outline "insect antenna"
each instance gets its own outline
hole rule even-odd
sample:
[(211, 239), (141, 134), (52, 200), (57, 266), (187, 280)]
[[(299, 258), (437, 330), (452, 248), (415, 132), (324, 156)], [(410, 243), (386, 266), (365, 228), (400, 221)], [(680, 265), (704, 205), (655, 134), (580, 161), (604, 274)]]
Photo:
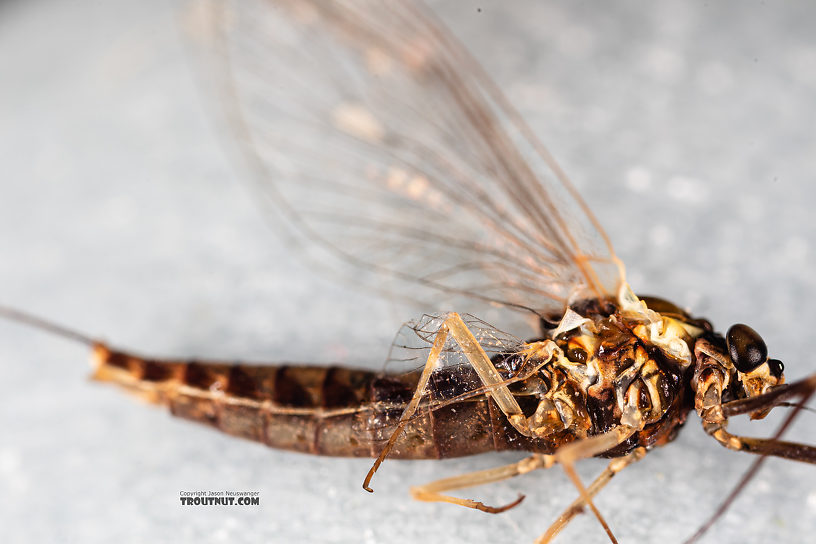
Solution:
[(771, 439), (742, 439), (746, 443), (750, 440), (749, 447), (744, 451), (751, 451), (760, 455), (751, 465), (721, 504), (709, 518), (684, 544), (692, 544), (700, 539), (726, 511), (759, 470), (768, 456), (776, 456), (816, 464), (816, 447), (786, 442), (779, 440), (802, 410), (810, 410), (805, 405), (816, 392), (816, 374), (795, 383), (781, 387), (765, 395), (733, 402), (723, 406), (723, 413), (727, 417), (753, 411), (758, 403), (767, 406), (792, 405), (783, 400), (797, 395), (802, 397), (785, 419)]
[(100, 341), (77, 331), (48, 320), (20, 310), (6, 306), (0, 305), (0, 318), (17, 323), (80, 343), (93, 347), (99, 345)]

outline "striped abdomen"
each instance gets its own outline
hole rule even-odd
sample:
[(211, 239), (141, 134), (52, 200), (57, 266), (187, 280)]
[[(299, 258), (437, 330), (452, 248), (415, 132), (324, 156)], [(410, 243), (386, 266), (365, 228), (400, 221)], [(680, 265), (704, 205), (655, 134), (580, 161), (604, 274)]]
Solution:
[[(229, 434), (265, 443), (270, 447), (323, 455), (367, 457), (377, 456), (394, 429), (417, 384), (419, 373), (388, 375), (339, 367), (261, 366), (183, 361), (163, 361), (143, 359), (98, 345), (95, 349), (96, 370), (93, 379), (115, 383), (151, 402), (167, 406), (174, 415), (209, 425)], [(482, 394), (466, 401), (445, 404), (432, 411), (425, 411), (409, 422), (389, 457), (418, 459), (453, 457), (506, 449), (552, 451), (560, 440), (532, 441), (518, 434), (494, 404)], [(458, 369), (444, 369), (435, 373), (429, 389), (431, 402), (448, 400), (474, 388), (476, 377)]]

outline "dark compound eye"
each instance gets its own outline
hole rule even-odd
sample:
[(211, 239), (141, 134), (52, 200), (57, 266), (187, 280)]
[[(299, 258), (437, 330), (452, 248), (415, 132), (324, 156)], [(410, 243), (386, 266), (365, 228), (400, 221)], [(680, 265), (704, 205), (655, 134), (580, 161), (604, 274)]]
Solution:
[(771, 375), (778, 379), (781, 378), (784, 371), (784, 365), (781, 361), (774, 359), (769, 359), (768, 363)]
[(752, 371), (767, 360), (768, 353), (766, 345), (758, 333), (748, 326), (743, 324), (735, 324), (728, 331), (726, 335), (726, 340), (731, 360), (739, 371), (744, 373)]

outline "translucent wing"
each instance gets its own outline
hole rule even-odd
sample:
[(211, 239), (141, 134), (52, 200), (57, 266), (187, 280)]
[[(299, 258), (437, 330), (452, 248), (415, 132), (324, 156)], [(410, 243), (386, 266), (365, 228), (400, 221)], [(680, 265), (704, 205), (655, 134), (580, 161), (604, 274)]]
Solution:
[[(418, 319), (406, 323), (401, 327), (392, 344), (385, 370), (388, 374), (398, 374), (404, 371), (413, 371), (424, 366), (437, 335), (448, 316), (447, 314), (426, 314)], [(502, 331), (472, 315), (463, 314), (462, 319), (488, 357), (492, 359), (499, 356), (516, 354), (524, 346), (524, 342), (511, 334)], [(471, 367), (470, 363), (460, 347), (453, 338), (449, 336), (442, 352), (439, 367)]]
[(613, 295), (622, 277), (611, 244), (564, 174), (471, 56), (424, 7), (411, 2), (278, 0), (237, 2), (233, 7), (219, 2), (215, 18), (227, 86), (230, 123), (239, 131), (241, 146), (255, 172), (258, 189), (303, 243), (317, 244), (339, 262), (349, 263), (414, 287), (402, 291), (417, 300), (433, 293), (455, 294), (542, 314), (561, 310), (573, 297)]
[[(455, 402), (481, 398), (492, 389), (484, 385), (461, 347), (452, 336), (448, 336), (422, 399), (418, 414)], [(401, 327), (392, 344), (385, 369), (389, 376), (398, 381), (405, 377), (406, 381), (415, 385), (448, 314), (426, 314), (418, 319), (406, 323)], [(519, 339), (498, 329), (478, 318), (466, 314), (461, 316), (466, 325), (480, 346), (492, 361), (503, 360), (495, 368), (503, 378), (510, 380), (519, 368), (512, 368), (514, 361), (521, 361), (516, 357), (525, 344)], [(402, 413), (402, 405), (388, 423), (393, 425)]]

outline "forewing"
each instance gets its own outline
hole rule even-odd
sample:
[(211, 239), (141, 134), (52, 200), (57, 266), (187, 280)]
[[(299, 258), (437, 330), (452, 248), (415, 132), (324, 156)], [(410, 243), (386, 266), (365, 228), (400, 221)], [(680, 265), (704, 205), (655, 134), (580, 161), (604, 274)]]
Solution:
[(548, 313), (561, 310), (572, 297), (613, 295), (621, 279), (612, 247), (572, 185), (471, 56), (423, 6), (409, 2), (280, 0), (268, 2), (217, 3), (213, 12), (229, 119), (254, 172), (258, 190), (299, 238), (298, 243), (314, 243), (337, 260), (413, 286), (396, 290), (415, 300), (442, 293), (465, 296), (510, 307)]

